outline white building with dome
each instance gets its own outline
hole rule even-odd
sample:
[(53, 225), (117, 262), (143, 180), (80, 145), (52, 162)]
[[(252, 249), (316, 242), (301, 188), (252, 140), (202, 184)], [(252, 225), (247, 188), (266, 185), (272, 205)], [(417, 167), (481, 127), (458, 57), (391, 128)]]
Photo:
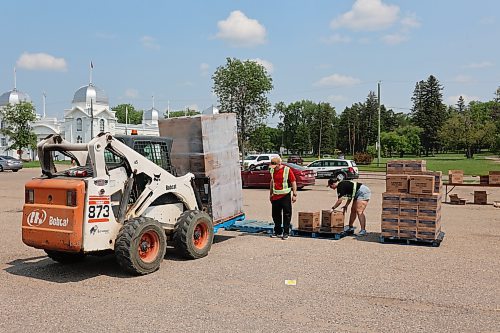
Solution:
[[(143, 117), (142, 124), (135, 125), (118, 123), (114, 111), (111, 110), (108, 97), (103, 90), (90, 83), (81, 87), (74, 93), (71, 108), (64, 110), (64, 118), (60, 120), (54, 117), (45, 117), (45, 109), (42, 115), (37, 115), (37, 120), (32, 125), (33, 130), (37, 136), (38, 142), (51, 134), (61, 134), (68, 142), (77, 143), (89, 142), (93, 136), (95, 136), (101, 132), (109, 132), (112, 134), (131, 134), (133, 129), (139, 135), (159, 136), (159, 129), (158, 125), (159, 111), (153, 107), (143, 112)], [(16, 104), (22, 101), (31, 102), (29, 95), (14, 88), (14, 89), (5, 93), (0, 96), (0, 108), (4, 107), (8, 104)], [(0, 155), (6, 155), (17, 156), (17, 152), (6, 150), (9, 145), (9, 139), (0, 133)], [(36, 158), (34, 151), (24, 153), (22, 158)], [(1, 118), (0, 120), (0, 126), (4, 126)]]

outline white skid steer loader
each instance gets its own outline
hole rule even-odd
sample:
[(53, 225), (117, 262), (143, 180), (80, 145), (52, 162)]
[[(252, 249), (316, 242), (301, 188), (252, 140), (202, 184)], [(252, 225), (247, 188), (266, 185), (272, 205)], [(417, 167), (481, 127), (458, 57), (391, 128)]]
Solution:
[[(105, 251), (114, 251), (118, 262), (125, 270), (134, 274), (148, 274), (158, 269), (165, 255), (167, 240), (172, 240), (180, 253), (189, 258), (200, 258), (207, 255), (211, 247), (214, 233), (212, 219), (203, 209), (201, 201), (195, 187), (194, 176), (191, 172), (179, 178), (155, 163), (170, 165), (168, 145), (145, 143), (138, 152), (108, 133), (102, 133), (88, 143), (72, 144), (57, 135), (50, 136), (39, 143), (37, 148), (42, 170), (42, 176), (27, 182), (25, 186), (25, 203), (23, 211), (22, 236), (24, 244), (45, 250), (49, 257), (61, 263), (69, 263), (81, 260), (87, 254), (93, 254)], [(76, 162), (76, 166), (59, 172), (55, 168), (53, 159), (58, 153), (67, 156)]]

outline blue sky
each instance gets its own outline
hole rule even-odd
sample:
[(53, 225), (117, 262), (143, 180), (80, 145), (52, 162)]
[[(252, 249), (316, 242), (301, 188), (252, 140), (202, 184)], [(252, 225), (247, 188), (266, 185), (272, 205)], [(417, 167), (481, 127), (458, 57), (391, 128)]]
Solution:
[(47, 115), (62, 117), (64, 109), (70, 107), (74, 92), (80, 87), (89, 83), (90, 61), (94, 64), (93, 83), (108, 94), (112, 106), (122, 103), (130, 103), (140, 109), (151, 108), (153, 95), (156, 108), (164, 112), (169, 102), (171, 110), (183, 109), (187, 106), (201, 110), (218, 103), (212, 92), (213, 83), (211, 76), (217, 67), (225, 64), (227, 57), (256, 60), (265, 66), (273, 79), (274, 89), (269, 96), (272, 104), (282, 101), (287, 103), (304, 99), (331, 103), (339, 113), (355, 102), (364, 101), (370, 90), (375, 91), (380, 79), (382, 103), (396, 111), (408, 112), (415, 83), (434, 74), (444, 86), (444, 99), (446, 104), (455, 104), (459, 94), (467, 100), (492, 100), (494, 91), (500, 84), (500, 45), (498, 41), (500, 29), (500, 1), (496, 0), (424, 0), (414, 1), (392, 0), (348, 0), (274, 1), (267, 0), (239, 1), (93, 1), (19, 1), (2, 2), (2, 17), (0, 24), (4, 39), (0, 53), (0, 92), (8, 91), (14, 87), (13, 71), (16, 66), (18, 89), (28, 93), (40, 113), (42, 108), (42, 92), (47, 94)]

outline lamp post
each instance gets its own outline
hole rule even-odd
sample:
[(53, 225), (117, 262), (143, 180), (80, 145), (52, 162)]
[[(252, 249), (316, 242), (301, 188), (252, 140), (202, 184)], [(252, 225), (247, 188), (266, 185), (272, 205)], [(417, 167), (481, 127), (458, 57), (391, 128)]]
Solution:
[(380, 166), (381, 150), (381, 141), (380, 137), (381, 125), (381, 109), (380, 90), (380, 80), (378, 83), (378, 128), (377, 147), (377, 164), (378, 168)]

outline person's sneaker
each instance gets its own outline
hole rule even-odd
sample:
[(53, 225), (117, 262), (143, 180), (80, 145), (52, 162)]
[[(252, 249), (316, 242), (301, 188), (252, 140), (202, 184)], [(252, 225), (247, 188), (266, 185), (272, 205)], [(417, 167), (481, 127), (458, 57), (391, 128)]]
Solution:
[(367, 235), (367, 234), (366, 230), (361, 230), (358, 234), (358, 236), (363, 236)]
[(272, 233), (270, 236), (270, 238), (277, 238), (282, 236), (275, 233)]
[(353, 226), (349, 226), (346, 230), (346, 232), (351, 233), (352, 233), (356, 230), (355, 229)]
[(287, 234), (283, 234), (282, 238), (283, 240), (287, 240), (289, 237), (289, 235)]

